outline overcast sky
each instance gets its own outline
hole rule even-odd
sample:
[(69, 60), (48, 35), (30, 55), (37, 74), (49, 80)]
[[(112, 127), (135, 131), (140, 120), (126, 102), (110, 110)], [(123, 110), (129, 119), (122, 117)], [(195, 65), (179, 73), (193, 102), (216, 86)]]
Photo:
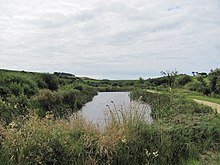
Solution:
[(122, 79), (135, 79), (141, 76), (145, 78), (159, 76), (161, 70), (177, 70), (182, 73), (186, 73), (190, 74), (193, 71), (208, 71), (212, 68), (220, 67), (220, 0), (109, 0), (0, 0), (0, 68), (32, 71), (49, 72), (59, 71), (97, 78)]

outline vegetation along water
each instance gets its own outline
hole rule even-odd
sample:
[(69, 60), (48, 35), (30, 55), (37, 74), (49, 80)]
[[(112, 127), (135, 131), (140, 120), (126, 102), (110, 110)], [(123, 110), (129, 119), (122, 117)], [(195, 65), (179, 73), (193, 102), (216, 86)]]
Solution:
[[(152, 164), (165, 165), (200, 165), (207, 164), (216, 165), (220, 164), (220, 116), (217, 110), (211, 107), (196, 103), (194, 99), (220, 104), (220, 69), (211, 70), (209, 74), (193, 72), (192, 76), (183, 74), (179, 74), (175, 71), (171, 72), (162, 72), (162, 77), (144, 80), (142, 77), (137, 80), (97, 80), (85, 77), (77, 77), (73, 74), (56, 72), (52, 74), (46, 73), (39, 73), (19, 71), (0, 70), (0, 164), (5, 165), (41, 164), (68, 165), (108, 164), (115, 165), (125, 164), (140, 165)], [(118, 105), (112, 98), (104, 107), (107, 109), (104, 129), (100, 129), (94, 122), (90, 122), (85, 116), (75, 115), (86, 103), (87, 112), (91, 106), (91, 111), (87, 115), (93, 114), (92, 105), (88, 104), (94, 97), (94, 101), (101, 94), (101, 98), (105, 98), (100, 92), (127, 92), (130, 91), (131, 99), (141, 103), (132, 106), (129, 108), (125, 105)], [(146, 120), (147, 111), (138, 105), (150, 105), (150, 113), (152, 120)]]

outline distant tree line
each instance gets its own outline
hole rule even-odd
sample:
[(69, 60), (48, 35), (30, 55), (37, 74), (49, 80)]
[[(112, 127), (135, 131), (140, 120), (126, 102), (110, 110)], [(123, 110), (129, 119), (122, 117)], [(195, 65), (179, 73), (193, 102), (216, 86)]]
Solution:
[(70, 73), (60, 72), (54, 72), (54, 75), (60, 76), (64, 76), (65, 78), (65, 76), (70, 77), (75, 77), (75, 75)]

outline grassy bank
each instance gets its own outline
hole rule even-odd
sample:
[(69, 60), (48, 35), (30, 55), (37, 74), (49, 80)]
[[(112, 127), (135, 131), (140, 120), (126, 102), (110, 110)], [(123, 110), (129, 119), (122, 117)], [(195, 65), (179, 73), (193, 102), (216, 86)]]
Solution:
[[(139, 111), (138, 109), (131, 109), (129, 114), (121, 109), (113, 109), (109, 111), (108, 121), (106, 128), (102, 131), (98, 129), (92, 124), (80, 117), (76, 117), (70, 122), (59, 120), (41, 119), (33, 116), (21, 124), (20, 121), (11, 122), (7, 128), (1, 127), (1, 133), (0, 131), (1, 142), (0, 153), (1, 151), (0, 161), (4, 164), (62, 164), (67, 165), (71, 164), (75, 165), (82, 164), (116, 164), (114, 165), (123, 164), (144, 164), (148, 163), (152, 164), (154, 163), (158, 164), (161, 160), (160, 154), (162, 154), (158, 145), (160, 145), (155, 142), (160, 141), (159, 133), (160, 135), (160, 130), (152, 129), (146, 122), (142, 116), (143, 111)], [(124, 116), (119, 121), (118, 118), (119, 114)], [(150, 144), (154, 142), (156, 146)], [(163, 146), (165, 152), (166, 146)]]
[[(137, 99), (141, 97), (142, 101), (146, 102), (152, 106), (152, 114), (155, 121), (153, 125), (160, 128), (163, 136), (167, 136), (172, 146), (165, 148), (171, 152), (169, 157), (170, 161), (168, 164), (188, 164), (194, 164), (191, 162), (197, 162), (197, 164), (206, 164), (207, 154), (208, 151), (212, 153), (212, 157), (214, 154), (216, 157), (215, 159), (209, 160), (211, 164), (217, 163), (218, 165), (219, 161), (218, 155), (220, 147), (220, 131), (219, 127), (220, 121), (220, 116), (214, 112), (211, 108), (205, 106), (199, 105), (196, 103), (183, 96), (171, 94), (165, 94), (151, 93), (147, 91), (141, 90), (137, 90), (132, 93), (133, 98)], [(195, 160), (193, 161), (188, 161), (189, 160)]]

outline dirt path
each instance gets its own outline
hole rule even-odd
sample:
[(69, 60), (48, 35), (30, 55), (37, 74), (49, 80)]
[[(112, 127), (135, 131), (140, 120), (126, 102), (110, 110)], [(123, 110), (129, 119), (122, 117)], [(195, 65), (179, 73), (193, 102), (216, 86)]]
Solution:
[(161, 94), (161, 92), (152, 90), (147, 90), (148, 92), (153, 93)]
[(220, 105), (216, 103), (211, 103), (213, 102), (206, 101), (195, 99), (194, 100), (194, 101), (200, 104), (206, 105), (212, 108), (217, 110), (218, 113), (220, 113)]

